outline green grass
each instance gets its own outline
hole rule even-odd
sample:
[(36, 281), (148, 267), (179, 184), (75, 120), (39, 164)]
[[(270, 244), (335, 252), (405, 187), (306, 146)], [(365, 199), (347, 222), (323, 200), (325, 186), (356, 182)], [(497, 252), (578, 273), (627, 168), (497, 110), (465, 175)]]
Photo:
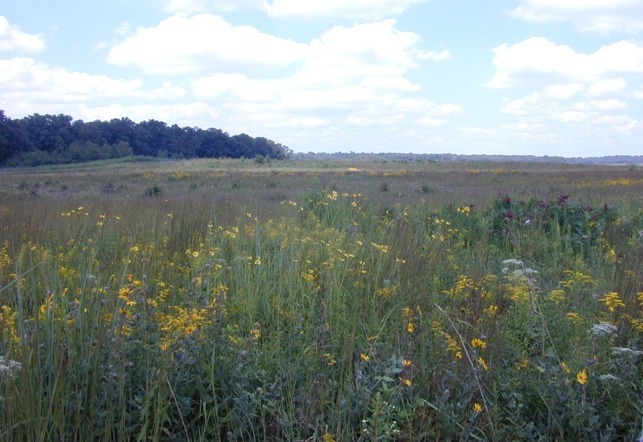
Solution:
[(642, 173), (638, 168), (517, 165), (374, 163), (303, 164), (204, 160), (200, 161), (123, 164), (109, 169), (1, 171), (0, 197), (0, 440), (635, 440), (641, 431), (643, 298), (641, 254), (643, 250)]

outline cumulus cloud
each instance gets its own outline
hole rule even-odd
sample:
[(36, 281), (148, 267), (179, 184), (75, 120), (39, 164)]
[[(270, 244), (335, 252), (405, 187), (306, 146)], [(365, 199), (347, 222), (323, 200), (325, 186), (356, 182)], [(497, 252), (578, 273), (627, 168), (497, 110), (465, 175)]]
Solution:
[(193, 102), (191, 103), (182, 103), (162, 105), (154, 104), (133, 104), (129, 105), (113, 104), (105, 106), (94, 106), (84, 105), (79, 108), (78, 113), (73, 116), (91, 121), (94, 120), (109, 120), (115, 118), (127, 117), (136, 122), (147, 121), (153, 119), (183, 126), (190, 126), (213, 127), (212, 122), (220, 117), (220, 112), (210, 104), (202, 102)]
[(503, 112), (516, 116), (522, 116), (537, 117), (544, 120), (568, 122), (582, 120), (602, 115), (606, 112), (623, 110), (628, 107), (626, 102), (614, 98), (599, 100), (584, 100), (565, 104), (559, 101), (551, 100), (546, 96), (538, 92), (534, 92), (523, 98), (507, 101), (503, 107)]
[(460, 106), (448, 104), (438, 105), (427, 100), (417, 100), (411, 105), (405, 94), (418, 91), (421, 87), (407, 78), (406, 74), (428, 58), (429, 52), (420, 48), (417, 34), (397, 30), (395, 20), (385, 20), (378, 22), (358, 24), (349, 27), (335, 26), (308, 44), (304, 59), (292, 74), (274, 78), (257, 78), (244, 73), (216, 73), (196, 79), (192, 83), (195, 96), (201, 99), (219, 99), (239, 113), (244, 105), (243, 112), (266, 112), (266, 106), (270, 106), (271, 112), (293, 113), (295, 119), (307, 120), (301, 114), (321, 113), (356, 126), (392, 124), (404, 115), (415, 113), (444, 116), (453, 115), (461, 111)]
[(574, 82), (570, 83), (556, 84), (544, 87), (544, 94), (548, 97), (553, 99), (557, 99), (561, 100), (568, 99), (576, 95), (580, 92), (586, 88), (582, 83)]
[(627, 84), (625, 79), (621, 78), (612, 78), (610, 79), (600, 80), (593, 83), (589, 85), (587, 93), (590, 96), (601, 96), (624, 92)]
[(104, 97), (125, 97), (140, 96), (141, 81), (137, 80), (127, 80), (113, 79), (104, 75), (96, 75), (80, 72), (72, 72), (64, 69), (51, 67), (45, 63), (28, 58), (15, 58), (7, 60), (0, 59), (0, 95), (31, 101), (39, 99), (49, 101), (68, 102), (85, 101), (97, 96)]
[(421, 126), (433, 127), (447, 125), (448, 121), (442, 118), (437, 118), (430, 116), (424, 116), (417, 120), (417, 124)]
[(264, 4), (264, 0), (168, 0), (163, 9), (170, 14), (181, 13), (189, 14), (206, 12), (211, 10), (220, 11), (230, 11), (247, 8), (261, 8)]
[(173, 100), (182, 98), (186, 96), (187, 92), (183, 87), (175, 85), (170, 81), (164, 81), (162, 86), (154, 90), (150, 95), (150, 99), (158, 99)]
[(486, 85), (492, 88), (507, 88), (526, 84), (551, 83), (558, 83), (562, 81), (577, 81), (583, 83), (604, 79), (614, 75), (643, 73), (643, 46), (627, 41), (620, 41), (603, 46), (594, 52), (587, 54), (575, 52), (570, 46), (556, 44), (543, 37), (533, 37), (510, 46), (506, 44), (502, 44), (494, 49), (494, 58), (493, 63), (498, 71)]
[[(141, 89), (141, 82), (137, 80), (114, 79), (104, 75), (95, 75), (52, 67), (45, 63), (36, 61), (30, 58), (14, 58), (6, 60), (0, 59), (0, 107), (4, 108), (7, 113), (13, 117), (23, 116), (34, 112), (59, 114), (64, 113), (72, 115), (76, 118), (85, 118), (81, 111), (81, 107), (93, 105), (103, 100), (141, 99), (147, 96)], [(156, 97), (160, 98), (160, 90)]]
[(16, 26), (11, 24), (5, 16), (0, 16), (0, 51), (20, 51), (30, 53), (36, 53), (44, 50), (45, 46), (44, 37), (40, 34), (31, 34), (23, 32)]
[(267, 1), (264, 8), (269, 15), (279, 18), (296, 17), (310, 18), (323, 16), (334, 17), (355, 18), (371, 20), (375, 20), (400, 14), (407, 10), (410, 6), (417, 3), (421, 3), (426, 0), (326, 0), (322, 1), (310, 0), (274, 0), (272, 1)]
[[(441, 58), (419, 47), (420, 39), (418, 35), (412, 32), (397, 31), (395, 20), (390, 19), (377, 22), (360, 24), (349, 27), (335, 26), (310, 43), (308, 56), (305, 63), (296, 76), (297, 80), (306, 84), (329, 85), (340, 85), (355, 79), (370, 79), (369, 81), (384, 81), (390, 85), (396, 82), (408, 89), (414, 87), (407, 81), (401, 78), (407, 71), (417, 67), (422, 60)], [(442, 59), (448, 58), (448, 53)]]
[(279, 68), (303, 59), (306, 53), (306, 45), (282, 38), (263, 33), (251, 26), (234, 26), (217, 15), (203, 14), (188, 17), (180, 14), (170, 17), (153, 27), (139, 28), (135, 34), (111, 49), (107, 57), (108, 62), (117, 65), (137, 65), (146, 72), (156, 74), (179, 74), (205, 72), (229, 72), (248, 68), (269, 67)]
[(643, 9), (639, 0), (568, 0), (564, 1), (548, 0), (523, 0), (519, 6), (510, 11), (511, 15), (531, 21), (570, 21), (580, 30), (602, 33), (624, 32), (634, 34), (643, 32)]
[(577, 52), (569, 46), (558, 45), (542, 37), (534, 37), (512, 45), (504, 44), (494, 49), (496, 73), (486, 85), (492, 88), (528, 91), (523, 97), (506, 99), (501, 111), (515, 118), (522, 126), (510, 126), (524, 139), (538, 139), (538, 134), (527, 135), (530, 130), (554, 133), (554, 126), (562, 133), (561, 124), (568, 128), (570, 138), (598, 139), (616, 134), (626, 134), (639, 129), (636, 119), (624, 113), (631, 109), (628, 101), (636, 98), (636, 91), (628, 90), (628, 78), (638, 78), (643, 72), (643, 46), (629, 41), (619, 41), (605, 45), (590, 53)]

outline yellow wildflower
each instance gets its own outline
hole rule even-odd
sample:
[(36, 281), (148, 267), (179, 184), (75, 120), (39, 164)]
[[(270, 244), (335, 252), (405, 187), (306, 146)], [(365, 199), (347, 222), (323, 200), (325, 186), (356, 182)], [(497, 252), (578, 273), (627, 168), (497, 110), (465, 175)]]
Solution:
[(576, 380), (579, 384), (584, 385), (587, 383), (588, 377), (587, 370), (585, 369), (581, 370), (583, 371), (578, 372), (576, 376)]
[(482, 405), (478, 403), (475, 403), (473, 406), (473, 408), (474, 412), (479, 413), (481, 413), (483, 409)]
[(412, 381), (410, 379), (406, 378), (400, 378), (401, 383), (405, 386), (407, 387), (411, 387), (412, 385)]
[(604, 297), (599, 300), (605, 304), (610, 312), (614, 312), (617, 307), (625, 307), (624, 302), (620, 298), (618, 292), (608, 292)]
[(325, 442), (336, 442), (336, 439), (329, 433), (325, 433), (322, 437), (322, 441)]
[(370, 356), (369, 355), (365, 353), (361, 353), (360, 355), (360, 359), (363, 361), (368, 362), (370, 360)]
[(477, 361), (482, 367), (485, 371), (488, 371), (489, 369), (489, 367), (485, 361), (484, 358), (478, 356)]
[(406, 331), (409, 333), (414, 333), (416, 329), (415, 323), (409, 322), (406, 327)]
[(471, 346), (474, 348), (482, 348), (482, 349), (486, 348), (487, 345), (485, 341), (477, 338), (473, 338), (471, 342)]
[(515, 365), (518, 370), (520, 370), (528, 367), (529, 365), (529, 359), (527, 358), (523, 358), (522, 360), (518, 361)]
[(119, 289), (119, 295), (118, 293), (119, 298), (120, 298), (126, 301), (129, 299), (129, 296), (131, 292), (130, 288), (126, 287), (122, 287), (124, 288)]
[(557, 304), (565, 301), (565, 291), (561, 289), (555, 289), (550, 291), (549, 295), (549, 299)]
[(332, 366), (336, 365), (337, 362), (333, 355), (329, 353), (326, 353), (323, 355), (326, 360), (328, 366)]
[(250, 334), (251, 338), (255, 341), (258, 341), (261, 337), (261, 333), (260, 329), (256, 328), (251, 330), (250, 329)]

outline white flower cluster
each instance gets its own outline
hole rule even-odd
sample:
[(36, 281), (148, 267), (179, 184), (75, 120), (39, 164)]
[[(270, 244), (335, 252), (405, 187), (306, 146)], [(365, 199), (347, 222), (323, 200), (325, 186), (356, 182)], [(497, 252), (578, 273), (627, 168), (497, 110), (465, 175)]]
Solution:
[(538, 273), (538, 271), (530, 268), (525, 268), (523, 261), (514, 259), (506, 259), (501, 262), (503, 267), (502, 268), (502, 273), (517, 279), (522, 277), (529, 278), (530, 276)]
[(610, 323), (606, 322), (602, 322), (593, 325), (589, 331), (590, 334), (595, 337), (608, 337), (614, 335), (618, 332), (618, 328), (614, 325)]
[(524, 264), (523, 261), (514, 259), (507, 259), (502, 261), (503, 269), (502, 268), (502, 273), (507, 273), (510, 271), (510, 267), (517, 268), (523, 268)]
[(643, 355), (643, 351), (635, 350), (625, 347), (614, 347), (612, 350), (612, 354), (616, 356), (625, 356), (636, 357), (641, 356)]
[(9, 359), (5, 358), (4, 356), (0, 356), (0, 379), (4, 377), (11, 380), (15, 379), (17, 373), (21, 370), (22, 366), (19, 362)]

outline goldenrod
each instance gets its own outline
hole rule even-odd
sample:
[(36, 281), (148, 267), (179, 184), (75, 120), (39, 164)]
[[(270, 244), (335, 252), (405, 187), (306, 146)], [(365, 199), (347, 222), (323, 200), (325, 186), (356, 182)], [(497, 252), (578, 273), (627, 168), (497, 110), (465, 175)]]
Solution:
[(588, 376), (587, 371), (586, 369), (582, 369), (584, 370), (578, 372), (576, 376), (576, 380), (579, 384), (584, 385), (586, 384), (588, 380)]

